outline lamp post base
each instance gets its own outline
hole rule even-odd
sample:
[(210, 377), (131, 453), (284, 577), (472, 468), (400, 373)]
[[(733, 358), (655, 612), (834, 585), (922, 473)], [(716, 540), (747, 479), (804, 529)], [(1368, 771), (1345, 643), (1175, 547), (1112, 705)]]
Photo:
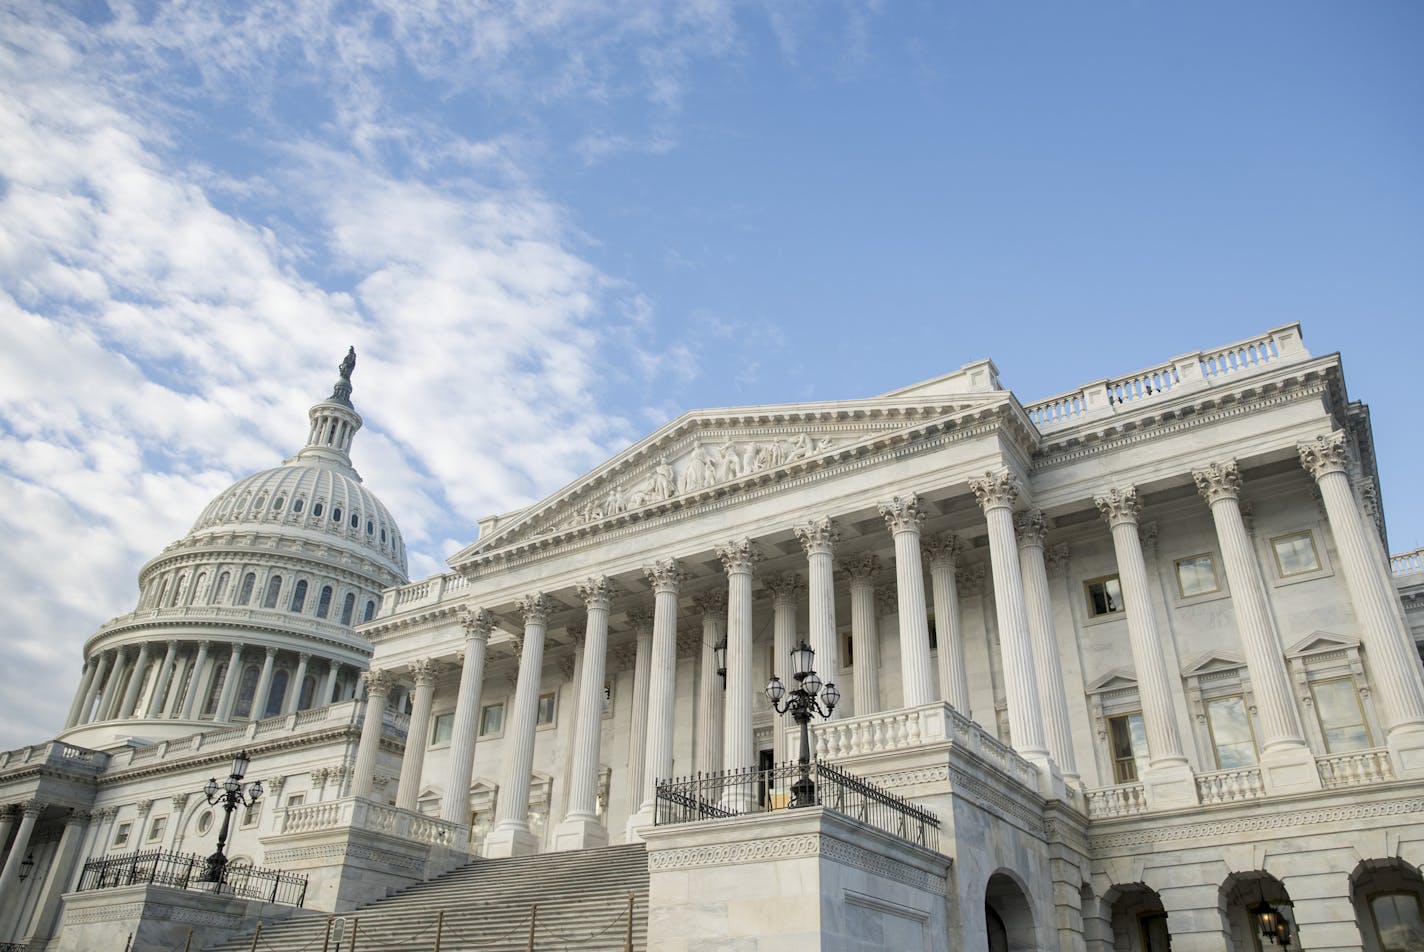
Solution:
[(207, 857), (205, 869), (202, 878), (202, 882), (221, 883), (227, 860), (223, 852), (216, 852)]
[(803, 776), (792, 785), (792, 801), (791, 806), (795, 808), (800, 807), (815, 806), (817, 802), (816, 793), (816, 783), (808, 776)]

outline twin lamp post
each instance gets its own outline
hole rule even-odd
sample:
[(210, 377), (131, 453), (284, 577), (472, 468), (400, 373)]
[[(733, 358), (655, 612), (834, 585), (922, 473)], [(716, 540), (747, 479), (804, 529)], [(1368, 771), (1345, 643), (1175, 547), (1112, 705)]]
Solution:
[(251, 762), (245, 750), (234, 757), (231, 774), (222, 783), (213, 778), (205, 785), (204, 792), (210, 805), (222, 804), (224, 816), (219, 834), (216, 851), (208, 857), (203, 880), (215, 883), (222, 882), (227, 860), (224, 849), (229, 833), (231, 817), (239, 805), (250, 809), (257, 803), (263, 792), (261, 781), (255, 781), (245, 786), (241, 783)]

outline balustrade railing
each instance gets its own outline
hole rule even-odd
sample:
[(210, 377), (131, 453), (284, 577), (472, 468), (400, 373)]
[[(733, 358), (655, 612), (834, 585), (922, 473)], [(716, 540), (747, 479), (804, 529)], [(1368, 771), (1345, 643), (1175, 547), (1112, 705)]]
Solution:
[(1424, 573), (1424, 547), (1414, 551), (1390, 556), (1390, 564), (1393, 575), (1399, 576), (1417, 573)]
[(655, 826), (725, 819), (746, 815), (817, 806), (851, 818), (921, 846), (937, 850), (939, 819), (930, 811), (835, 766), (818, 761), (809, 764), (807, 778), (801, 776), (801, 766), (794, 762), (767, 769), (746, 769), (658, 781)]
[(299, 805), (285, 810), (277, 827), (280, 834), (308, 833), (345, 828), (381, 833), (417, 842), (461, 849), (467, 844), (467, 830), (462, 825), (356, 797), (339, 800)]
[(1317, 764), (1323, 787), (1327, 789), (1361, 786), (1395, 779), (1393, 765), (1387, 748), (1373, 748), (1317, 758)]
[(22, 766), (46, 765), (63, 767), (68, 770), (76, 770), (96, 773), (104, 768), (110, 760), (110, 755), (59, 741), (24, 747), (0, 753), (0, 770)]
[(105, 856), (88, 860), (83, 868), (77, 889), (83, 891), (146, 884), (160, 885), (178, 889), (210, 892), (266, 902), (298, 906), (303, 904), (307, 886), (307, 876), (272, 869), (232, 864), (217, 868), (215, 881), (206, 858), (200, 855), (155, 850)]
[(1175, 364), (1165, 364), (1110, 381), (1106, 385), (1109, 404), (1120, 404), (1139, 400), (1169, 391), (1179, 385), (1181, 380), (1179, 371)]
[(1073, 419), (1086, 413), (1088, 408), (1088, 399), (1082, 388), (1025, 406), (1025, 411), (1033, 422), (1040, 429)]
[(1263, 797), (1266, 793), (1260, 768), (1250, 767), (1216, 771), (1197, 775), (1196, 782), (1199, 802), (1205, 805), (1235, 802)]
[(1092, 819), (1112, 818), (1139, 815), (1147, 812), (1148, 808), (1143, 783), (1129, 783), (1086, 791), (1088, 816)]

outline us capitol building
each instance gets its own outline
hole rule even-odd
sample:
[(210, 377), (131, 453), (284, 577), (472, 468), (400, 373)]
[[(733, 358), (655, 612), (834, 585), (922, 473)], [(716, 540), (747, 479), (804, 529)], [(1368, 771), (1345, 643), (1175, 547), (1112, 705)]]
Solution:
[[(0, 754), (0, 940), (28, 950), (320, 948), (512, 948), (696, 950), (825, 949), (1251, 952), (1273, 948), (1378, 952), (1424, 949), (1424, 563), (1419, 552), (1388, 555), (1368, 407), (1348, 397), (1339, 354), (1311, 356), (1296, 324), (1024, 405), (989, 360), (873, 398), (688, 412), (534, 506), (486, 518), (444, 574), (411, 582), (398, 525), (353, 469), (352, 353), (331, 396), (312, 407), (306, 445), (285, 463), (241, 480), (206, 506), (188, 533), (141, 568), (137, 606), (90, 637), (67, 721), (53, 740)], [(229, 812), (209, 802), (241, 752), (262, 796)], [(809, 763), (799, 766), (800, 722), (774, 712), (768, 695), (809, 706)], [(223, 882), (201, 874), (220, 831), (227, 831)]]

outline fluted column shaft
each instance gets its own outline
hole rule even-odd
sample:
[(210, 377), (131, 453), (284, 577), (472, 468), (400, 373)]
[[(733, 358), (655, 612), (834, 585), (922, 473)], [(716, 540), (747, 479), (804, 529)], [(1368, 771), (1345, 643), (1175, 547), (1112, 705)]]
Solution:
[(902, 681), (904, 690), (903, 705), (910, 708), (937, 700), (929, 649), (929, 634), (921, 555), (921, 527), (925, 517), (917, 496), (911, 494), (880, 505), (879, 509), (894, 537)]
[(1421, 680), (1420, 662), (1410, 634), (1402, 624), (1392, 583), (1372, 552), (1359, 506), (1346, 471), (1348, 457), (1342, 431), (1300, 446), (1301, 461), (1317, 480), (1331, 530), (1337, 545), (1351, 601), (1360, 624), (1372, 676), (1371, 681), (1380, 704), (1380, 712), (1390, 737), (1424, 730), (1424, 684)]
[(572, 776), (570, 780), (568, 818), (596, 821), (603, 711), (603, 686), (605, 681), (609, 614), (613, 587), (607, 577), (599, 576), (588, 580), (578, 588), (587, 610), (586, 627), (579, 687), (579, 702), (575, 728)]
[(459, 616), (465, 635), (463, 660), (452, 730), (448, 777), (441, 809), (442, 820), (466, 825), (470, 822), (469, 797), (477, 741), (483, 677), (488, 638), (492, 628), (492, 618), (486, 610), (462, 611)]
[(283, 714), (290, 714), (295, 712), (299, 709), (301, 696), (311, 657), (310, 653), (302, 652), (299, 656), (298, 665), (293, 679), (288, 684), (288, 694), (283, 709)]
[[(28, 932), (32, 945), (43, 947), (43, 940), (51, 937), (62, 895), (69, 890), (65, 887), (73, 877), (81, 857), (80, 851), (92, 816), (88, 812), (72, 810), (65, 820), (60, 840), (49, 865), (31, 917)], [(25, 935), (26, 931), (19, 931), (19, 935)]]
[(96, 665), (76, 724), (86, 724), (99, 718), (95, 707), (99, 702), (108, 682), (110, 661), (110, 655), (106, 653), (99, 653), (96, 658)]
[(177, 656), (178, 648), (178, 641), (169, 641), (147, 709), (147, 717), (154, 718), (158, 716), (163, 708)]
[(179, 650), (169, 683), (170, 688), (168, 692), (161, 711), (161, 716), (165, 718), (172, 718), (180, 711), (185, 699), (185, 692), (191, 689), (191, 684), (185, 684), (185, 677), (190, 674), (189, 665), (192, 657), (191, 652)]
[(644, 765), (643, 794), (640, 813), (651, 817), (656, 805), (656, 787), (658, 780), (671, 779), (674, 759), (673, 743), (676, 708), (675, 690), (677, 639), (677, 617), (680, 586), (686, 575), (678, 560), (666, 559), (645, 570), (655, 593), (654, 616), (649, 682), (647, 757)]
[(880, 694), (879, 635), (876, 607), (874, 574), (879, 570), (879, 558), (872, 554), (865, 553), (843, 561), (843, 568), (849, 577), (854, 715), (859, 716), (876, 712), (882, 709)]
[(396, 807), (414, 812), (417, 807), (429, 729), (429, 724), (438, 666), (430, 659), (419, 659), (412, 666), (415, 690), (398, 785)]
[(702, 614), (702, 647), (699, 677), (699, 696), (696, 751), (696, 770), (708, 775), (722, 769), (725, 722), (724, 704), (725, 694), (723, 678), (717, 672), (715, 647), (726, 638), (727, 608), (726, 592), (707, 592), (694, 599), (694, 608)]
[(1095, 502), (1109, 524), (1114, 546), (1148, 746), (1150, 766), (1186, 764), (1177, 724), (1172, 715), (1169, 674), (1152, 606), (1145, 561), (1138, 533), (1139, 504), (1135, 487), (1112, 488), (1106, 495), (1096, 497)]
[(259, 720), (265, 717), (270, 695), (274, 673), (275, 657), (278, 650), (274, 647), (267, 647), (265, 651), (264, 661), (258, 681), (258, 685), (249, 714), (251, 720)]
[[(797, 621), (798, 603), (806, 591), (805, 581), (798, 575), (789, 573), (765, 580), (765, 584), (773, 598), (773, 653), (772, 674), (786, 676), (782, 679), (788, 682), (792, 676), (789, 670), (790, 654), (798, 642)], [(787, 763), (791, 757), (786, 729), (773, 728), (774, 759), (777, 764)]]
[(199, 645), (182, 711), (182, 719), (189, 720), (201, 715), (201, 706), (205, 692), (206, 666), (209, 648), (209, 642), (203, 641)]
[(143, 684), (149, 657), (150, 649), (150, 644), (146, 642), (140, 645), (138, 656), (117, 714), (118, 718), (128, 718), (134, 715), (138, 697)]
[[(753, 664), (752, 583), (754, 565), (759, 556), (752, 542), (744, 538), (719, 547), (718, 551), (728, 578), (727, 677), (723, 768), (728, 771), (752, 770), (757, 766), (752, 724), (754, 689), (752, 681)], [(748, 785), (736, 785), (728, 790), (729, 803), (739, 811), (750, 805), (751, 789)]]
[(77, 689), (65, 722), (65, 729), (72, 728), (79, 722), (82, 710), (89, 697), (91, 686), (95, 676), (97, 661), (86, 660), (83, 670), (80, 684)]
[(384, 723), (384, 715), (393, 681), (389, 672), (373, 670), (364, 673), (362, 677), (366, 685), (366, 704), (355, 764), (352, 771), (350, 795), (356, 797), (369, 798), (374, 788), (374, 775)]
[(112, 664), (106, 679), (105, 686), (94, 719), (100, 721), (112, 719), (113, 713), (121, 698), (119, 690), (128, 659), (128, 646), (121, 646), (117, 650)]
[(14, 900), (19, 869), (29, 849), (29, 842), (35, 826), (46, 805), (35, 800), (24, 804), (24, 813), (19, 823), (14, 840), (0, 876), (0, 906), (9, 906)]
[(961, 544), (957, 537), (946, 535), (927, 542), (924, 547), (929, 562), (938, 645), (938, 666), (942, 698), (964, 716), (970, 716), (970, 699), (964, 649), (962, 624), (956, 579), (957, 559)]
[(651, 675), (653, 638), (651, 613), (644, 608), (629, 612), (629, 619), (634, 628), (636, 645), (632, 707), (632, 722), (630, 726), (628, 764), (629, 813), (637, 812), (642, 804), (647, 759), (649, 694)]
[(1013, 505), (1020, 492), (1018, 480), (1009, 471), (1000, 471), (969, 483), (986, 515), (997, 618), (1013, 748), (1028, 756), (1044, 757), (1048, 755), (1037, 691), (1037, 677), (1013, 522)]
[(1268, 751), (1280, 746), (1305, 746), (1303, 726), (1292, 696), (1292, 689), (1283, 655), (1284, 649), (1269, 609), (1263, 584), (1240, 508), (1240, 476), (1235, 460), (1213, 465), (1192, 473), (1200, 491), (1209, 504), (1231, 593), (1231, 603), (1254, 693), (1263, 750)]
[(537, 720), (539, 692), (542, 680), (543, 654), (549, 604), (543, 593), (536, 593), (520, 601), (520, 609), (525, 621), (524, 632), (512, 712), (505, 733), (505, 753), (500, 791), (496, 811), (495, 830), (504, 833), (528, 834), (529, 797)]
[[(816, 670), (824, 683), (838, 681), (840, 667), (835, 612), (834, 565), (834, 547), (840, 536), (838, 525), (830, 518), (822, 517), (794, 530), (808, 558), (809, 626), (810, 642), (815, 655)], [(839, 717), (839, 711), (831, 713), (832, 720)]]
[(1042, 716), (1050, 755), (1069, 781), (1078, 778), (1056, 629), (1053, 622), (1043, 542), (1047, 524), (1041, 511), (1033, 509), (1016, 514), (1015, 524), (1019, 545), (1020, 567), (1024, 582), (1026, 612), (1028, 616)]
[(333, 702), (341, 665), (333, 659), (328, 664), (328, 668), (321, 699), (317, 706), (326, 706)]
[(227, 667), (219, 704), (215, 719), (219, 722), (231, 721), (239, 683), (243, 647), (240, 643), (236, 643), (231, 646), (230, 657)]

